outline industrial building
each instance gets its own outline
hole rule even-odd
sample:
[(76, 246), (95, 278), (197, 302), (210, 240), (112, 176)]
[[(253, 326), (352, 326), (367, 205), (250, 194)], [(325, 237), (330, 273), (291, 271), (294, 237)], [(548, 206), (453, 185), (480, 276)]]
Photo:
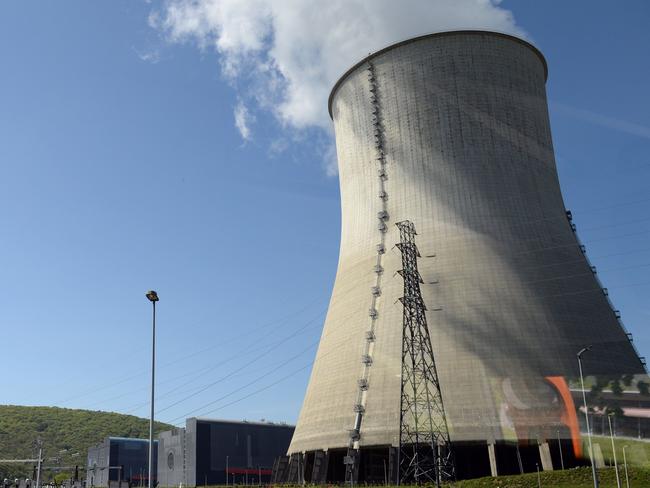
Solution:
[[(142, 439), (118, 437), (107, 437), (104, 441), (88, 449), (86, 476), (86, 487), (107, 487), (111, 484), (122, 482), (128, 483), (130, 487), (143, 486), (148, 486), (148, 461), (149, 439)], [(158, 441), (154, 441), (154, 468), (152, 472), (156, 473), (156, 465)]]
[(158, 474), (160, 485), (165, 487), (235, 484), (249, 484), (268, 483), (271, 479), (272, 470), (275, 460), (286, 453), (294, 430), (293, 426), (268, 422), (257, 422), (218, 420), (199, 418), (188, 418), (185, 427), (163, 432), (159, 435)]
[[(585, 421), (571, 394), (579, 388), (577, 352), (589, 344), (594, 347), (582, 355), (584, 373), (593, 382), (603, 378), (632, 377), (632, 389), (647, 371), (581, 244), (573, 218), (563, 202), (555, 163), (545, 88), (548, 65), (539, 50), (522, 39), (494, 32), (454, 31), (413, 38), (369, 55), (347, 71), (332, 89), (328, 107), (334, 123), (339, 170), (342, 216), (339, 264), (324, 329), (297, 425), (280, 478), (294, 482), (338, 482), (346, 479), (346, 465), (352, 465), (355, 482), (394, 482), (398, 477), (400, 440), (405, 429), (402, 374), (404, 347), (403, 324), (413, 298), (405, 295), (407, 276), (416, 275), (426, 321), (442, 400), (439, 405), (455, 459), (456, 477), (462, 478), (558, 468), (560, 454), (568, 467), (585, 462), (579, 437)], [(418, 268), (404, 270), (404, 251), (410, 248), (396, 223), (413, 223)], [(223, 471), (223, 458), (213, 458), (215, 473)]]

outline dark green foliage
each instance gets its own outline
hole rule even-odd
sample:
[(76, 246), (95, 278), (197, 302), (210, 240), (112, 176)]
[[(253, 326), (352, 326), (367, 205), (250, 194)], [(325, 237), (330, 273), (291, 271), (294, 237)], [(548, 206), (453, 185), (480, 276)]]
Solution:
[(72, 478), (72, 473), (68, 472), (62, 472), (57, 474), (53, 477), (53, 480), (56, 485), (60, 485), (64, 482)]
[(649, 395), (650, 393), (650, 385), (646, 382), (642, 381), (638, 381), (637, 383), (637, 387), (639, 391), (642, 395)]
[(617, 406), (613, 406), (615, 407), (608, 407), (607, 410), (607, 414), (610, 414), (618, 418), (620, 418), (624, 417), (624, 412), (621, 407)]
[(619, 381), (617, 380), (616, 380), (611, 383), (611, 389), (612, 393), (616, 395), (620, 395), (623, 393), (623, 389)]
[[(138, 417), (108, 412), (80, 410), (51, 407), (0, 406), (0, 459), (25, 458), (36, 458), (35, 442), (40, 438), (43, 443), (45, 465), (75, 466), (85, 467), (88, 447), (98, 443), (108, 436), (148, 438), (149, 421)], [(32, 465), (0, 465), (0, 478), (20, 476), (32, 476)], [(155, 423), (155, 431), (159, 432), (173, 428), (169, 424)]]

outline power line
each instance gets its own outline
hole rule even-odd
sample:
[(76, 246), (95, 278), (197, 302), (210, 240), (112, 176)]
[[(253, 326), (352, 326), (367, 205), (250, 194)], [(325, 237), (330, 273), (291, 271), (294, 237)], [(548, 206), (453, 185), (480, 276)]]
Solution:
[[(160, 383), (169, 383), (188, 376), (195, 375), (190, 383), (228, 362), (253, 353), (265, 347), (263, 343), (260, 347), (251, 349), (246, 347), (240, 349), (230, 356), (214, 364), (188, 372), (175, 378)], [(156, 400), (163, 398), (180, 389), (188, 385), (187, 381), (156, 397)], [(147, 390), (147, 388), (142, 387), (124, 394), (116, 396), (98, 403), (103, 403), (129, 395)], [(126, 408), (126, 415), (132, 413), (149, 404), (149, 400)], [(323, 315), (324, 311), (322, 310), (306, 323), (309, 324), (318, 319)], [(277, 328), (270, 330), (268, 335), (277, 332)]]
[[(540, 296), (540, 298), (547, 298), (565, 296), (575, 295), (594, 292), (598, 292), (603, 293), (603, 288), (595, 288), (593, 289), (585, 290), (573, 292), (569, 292), (558, 294)], [(625, 288), (629, 287), (644, 286), (650, 285), (650, 281), (646, 281), (648, 282), (635, 283), (619, 285), (615, 285), (613, 289)], [(606, 288), (609, 290), (611, 287)]]
[(226, 379), (230, 378), (235, 374), (247, 368), (275, 350), (282, 345), (289, 339), (293, 337), (303, 330), (312, 325), (314, 320), (312, 320), (291, 334), (281, 339), (275, 343), (265, 351), (252, 360), (222, 377), (200, 388), (200, 389), (161, 409), (156, 412), (158, 414), (172, 407), (188, 400), (203, 392)]
[[(515, 253), (517, 255), (533, 253), (552, 249), (556, 249), (575, 246), (579, 246), (577, 239), (574, 242), (566, 244), (558, 245), (523, 251)], [(585, 244), (591, 244), (595, 242), (599, 242), (615, 238), (619, 238), (630, 237), (650, 233), (650, 228), (641, 232), (622, 235), (611, 236), (603, 238), (592, 240)]]
[[(641, 203), (649, 202), (650, 198), (645, 198), (643, 199), (625, 202), (621, 202), (611, 205), (589, 209), (577, 210), (571, 210), (572, 213), (579, 213), (584, 214), (590, 212), (596, 212), (626, 206), (635, 205)], [(524, 219), (516, 221), (516, 225), (527, 225), (557, 220), (567, 219), (566, 211), (570, 210), (566, 209), (563, 213), (555, 216), (533, 219)]]
[[(161, 367), (172, 365), (210, 350), (226, 343), (232, 342), (239, 338), (233, 338), (224, 342), (223, 342), (218, 345), (208, 347), (165, 364)], [(89, 392), (92, 393), (105, 389), (111, 386), (115, 386), (126, 382), (145, 373), (140, 373), (138, 374), (132, 375), (110, 385), (94, 389)], [(606, 207), (601, 207), (595, 210), (601, 210), (644, 202), (650, 200), (650, 199), (644, 199), (642, 200), (638, 200), (631, 202), (621, 203)], [(644, 234), (650, 231), (642, 231), (644, 232), (617, 236), (612, 236), (590, 242), (596, 242), (612, 238), (627, 237)], [(613, 256), (645, 251), (645, 249), (640, 249), (640, 250), (609, 254), (597, 257), (604, 257)], [(624, 223), (614, 224), (610, 226), (622, 225), (639, 222), (640, 221), (650, 220), (650, 219), (641, 219)], [(619, 287), (637, 286), (641, 286), (646, 283), (636, 283), (634, 284), (623, 285)], [(199, 371), (203, 371), (202, 375), (216, 368), (216, 367), (211, 367), (206, 370), (202, 369)], [(552, 249), (558, 246), (552, 246), (553, 247), (539, 249), (531, 252), (540, 251), (546, 249)], [(554, 263), (552, 264), (544, 265), (539, 267), (559, 265), (563, 263)], [(178, 377), (175, 379), (180, 379), (193, 373), (189, 373)], [(586, 290), (578, 293), (585, 293), (593, 290)], [(166, 393), (171, 393), (179, 388), (176, 388)], [(570, 246), (577, 245), (576, 242), (568, 245)], [(125, 396), (127, 394), (121, 394), (118, 398)], [(601, 226), (596, 228), (610, 227), (608, 226)], [(299, 313), (309, 307), (304, 307)], [(583, 259), (572, 261), (575, 262), (579, 262)], [(562, 214), (562, 218), (566, 218), (566, 216)], [(254, 330), (258, 330), (265, 326), (263, 326)], [(77, 398), (80, 396), (76, 396), (71, 399)], [(278, 322), (274, 321), (270, 324)], [(184, 383), (181, 387), (186, 385)], [(566, 247), (564, 246), (559, 246), (560, 247)], [(253, 331), (248, 332), (252, 333)]]
[[(141, 376), (147, 374), (146, 370), (125, 377), (116, 381), (100, 387), (91, 389), (79, 394), (73, 396), (61, 401), (55, 402), (57, 404), (64, 404), (76, 399), (84, 397), (89, 395), (127, 382), (133, 379)], [(300, 314), (316, 304), (323, 301), (323, 297), (319, 297), (314, 300), (310, 301), (307, 305), (281, 318), (273, 320), (253, 329), (251, 329), (244, 334), (249, 335), (253, 333), (275, 324), (286, 324), (292, 318)], [(206, 348), (201, 349), (175, 359), (159, 366), (159, 368), (164, 368), (173, 365), (214, 349), (241, 339), (241, 334), (239, 335), (212, 345)]]
[(598, 207), (586, 210), (589, 211), (593, 211), (591, 212), (597, 211), (606, 210), (614, 208), (618, 208), (624, 206), (632, 205), (640, 203), (650, 202), (650, 198), (646, 198), (642, 199), (629, 202), (624, 202), (612, 205), (602, 207)]
[[(221, 409), (238, 402), (251, 396), (267, 389), (284, 380), (313, 365), (315, 360), (305, 366), (298, 369), (283, 378), (272, 384), (255, 391), (252, 393), (230, 403), (216, 409), (206, 412), (200, 415), (205, 415)], [(340, 340), (340, 341), (330, 345), (331, 347), (329, 352), (323, 353), (321, 352), (317, 357), (321, 359), (333, 353), (338, 353), (338, 346), (349, 343), (349, 339), (345, 337)], [(203, 405), (189, 413), (195, 412), (209, 405), (213, 404), (218, 400), (215, 400)], [(336, 331), (332, 330), (328, 333), (323, 334), (318, 343)], [(340, 318), (340, 320), (345, 320), (352, 316), (356, 315), (355, 311)], [(264, 374), (256, 379), (251, 384), (268, 375)], [(237, 391), (232, 391), (222, 398), (229, 396)], [(170, 423), (184, 416), (174, 418)]]
[[(529, 281), (523, 282), (523, 284), (528, 284), (565, 279), (583, 276), (591, 275), (596, 274), (592, 271), (588, 272), (562, 276), (547, 278)], [(646, 267), (650, 266), (650, 262), (645, 264), (619, 267), (609, 268), (600, 271), (608, 271), (638, 268)]]
[[(336, 352), (337, 346), (348, 343), (348, 338), (344, 338), (340, 341), (332, 345), (332, 349), (329, 352), (320, 354), (319, 358), (325, 357), (332, 353)], [(214, 403), (219, 400), (215, 400), (207, 403), (198, 408), (193, 410), (188, 413), (192, 413)], [(335, 331), (331, 331), (323, 335), (319, 340), (314, 343), (314, 345), (320, 342), (326, 337)], [(265, 373), (265, 374), (252, 381), (250, 384), (252, 384), (258, 381), (269, 375)], [(223, 398), (229, 396), (243, 388), (238, 388), (234, 391), (232, 391), (224, 396)], [(356, 314), (353, 311), (346, 316), (340, 318), (344, 320), (351, 316)], [(314, 346), (310, 345), (307, 349), (302, 351), (299, 355), (304, 354), (304, 352)], [(182, 417), (178, 417), (167, 423), (171, 423), (177, 419)], [(279, 369), (278, 367), (273, 370)], [(309, 364), (313, 364), (313, 362)], [(301, 368), (301, 370), (305, 368)]]
[[(344, 344), (348, 342), (347, 339), (342, 339), (339, 343), (334, 345), (334, 349), (336, 349), (336, 346)], [(333, 350), (328, 353), (321, 354), (320, 358), (321, 357), (324, 357), (330, 354), (336, 350)], [(348, 317), (354, 315), (354, 313), (349, 313), (347, 317), (342, 317), (342, 320), (344, 320)], [(328, 336), (330, 334), (326, 334), (322, 336), (320, 340), (313, 344), (320, 342), (323, 338)], [(208, 405), (215, 403), (212, 401), (205, 405)], [(314, 346), (310, 345), (308, 349)], [(268, 374), (266, 374), (262, 376), (268, 376)], [(280, 368), (275, 368), (274, 371), (278, 369)], [(204, 408), (204, 405), (199, 408)], [(255, 380), (254, 379), (253, 383), (257, 381)], [(258, 380), (264, 378), (258, 378)], [(304, 350), (303, 353), (305, 352)]]
[[(557, 266), (571, 264), (582, 263), (586, 260), (584, 256), (582, 258), (574, 260), (555, 262), (557, 263), (549, 263), (541, 265), (531, 266), (527, 266), (522, 269), (526, 270), (530, 270), (539, 269), (547, 267)], [(598, 259), (617, 256), (633, 254), (641, 252), (646, 252), (650, 251), (650, 248), (644, 248), (635, 250), (613, 253), (606, 254), (602, 255), (593, 256), (589, 259)]]
[[(298, 334), (304, 330), (323, 314), (322, 311), (318, 316), (312, 319), (306, 324), (286, 338), (281, 340), (254, 360), (249, 362), (241, 367), (221, 377), (215, 381), (207, 385), (201, 386), (191, 394), (172, 404), (155, 412), (158, 413), (164, 411), (173, 406), (201, 393), (214, 385), (233, 377), (261, 358), (265, 356), (270, 352), (278, 347), (282, 343), (290, 339), (298, 336)], [(241, 352), (237, 352), (225, 360), (219, 363), (210, 369), (215, 369), (217, 367), (229, 362), (233, 359), (241, 357)], [(149, 402), (147, 401), (130, 408), (126, 413), (132, 413), (149, 404)], [(161, 397), (167, 396), (177, 390), (178, 388), (164, 393)], [(256, 351), (263, 348), (252, 349), (251, 353)]]
[[(253, 363), (257, 361), (257, 359), (221, 377), (207, 386), (201, 386), (196, 389), (195, 388), (193, 393), (170, 405), (160, 410), (156, 411), (156, 414), (160, 413), (201, 393), (205, 391), (211, 387), (228, 379), (235, 377)], [(143, 402), (127, 411), (127, 413), (132, 413), (149, 404), (149, 402)], [(174, 391), (169, 391), (160, 396), (162, 397), (168, 396)], [(269, 351), (266, 351), (263, 356), (265, 356)]]
[[(294, 376), (304, 370), (314, 365), (314, 361), (309, 363), (274, 382), (250, 393), (233, 401), (222, 406), (207, 412), (205, 412), (201, 415), (206, 415), (210, 414), (227, 407), (249, 398), (271, 388), (284, 381)], [(177, 426), (182, 426), (182, 424), (177, 424)]]
[[(308, 368), (314, 365), (316, 358), (313, 361), (293, 371), (287, 375), (268, 385), (252, 392), (240, 398), (210, 411), (204, 412), (200, 415), (206, 415), (222, 409), (255, 395), (270, 388)], [(338, 352), (337, 347), (339, 345), (346, 344), (349, 342), (348, 338), (344, 338), (337, 343), (330, 345), (332, 346), (329, 352), (323, 353), (317, 356), (317, 359), (321, 359), (333, 353)], [(215, 400), (194, 410), (191, 413), (206, 407), (211, 404), (215, 403)], [(318, 342), (327, 337), (335, 331), (330, 331), (330, 333), (323, 335)], [(174, 421), (185, 416), (179, 416), (172, 420)], [(224, 398), (228, 396), (235, 392), (232, 392), (224, 396)], [(348, 316), (354, 315), (354, 313), (350, 313)], [(176, 424), (174, 425), (182, 426), (182, 424)], [(263, 378), (259, 376), (258, 380)]]
[(585, 231), (598, 230), (604, 228), (609, 228), (624, 225), (634, 224), (636, 223), (650, 221), (650, 217), (646, 218), (638, 219), (628, 221), (624, 221), (616, 223), (597, 226), (591, 227), (582, 228), (581, 231)]
[[(310, 367), (314, 364), (315, 360), (295, 370), (274, 382), (260, 388), (233, 401), (211, 410), (201, 413), (201, 415), (207, 415), (242, 401), (269, 389)], [(253, 380), (246, 385), (238, 388), (232, 391), (216, 400), (210, 402), (182, 416), (177, 417), (168, 422), (171, 423), (185, 416), (203, 409), (208, 406), (220, 401), (268, 376), (273, 372), (278, 371), (279, 367), (272, 370)], [(602, 289), (596, 287), (596, 289), (565, 293), (546, 296), (547, 297), (554, 297), (568, 295), (572, 295), (597, 291), (602, 292)], [(630, 284), (614, 285), (614, 288), (621, 288), (635, 286), (642, 286), (649, 285), (650, 282), (645, 282), (641, 283), (634, 283)], [(335, 351), (333, 349), (329, 353), (321, 354), (320, 359)], [(174, 425), (182, 426), (182, 423)], [(288, 361), (281, 364), (285, 365)]]
[(319, 344), (319, 339), (297, 354), (284, 361), (264, 374), (220, 397), (198, 408), (192, 410), (167, 422), (168, 423), (172, 423), (179, 419), (184, 418), (206, 407), (214, 404), (250, 386), (267, 377), (280, 369), (287, 364), (301, 356)]

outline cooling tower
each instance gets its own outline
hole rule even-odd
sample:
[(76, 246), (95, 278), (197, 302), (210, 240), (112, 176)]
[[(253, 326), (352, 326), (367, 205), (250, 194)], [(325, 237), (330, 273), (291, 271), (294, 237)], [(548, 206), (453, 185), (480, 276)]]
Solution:
[(384, 480), (386, 469), (395, 472), (391, 452), (399, 443), (403, 284), (397, 222), (409, 219), (416, 227), (422, 295), (450, 434), (461, 476), (535, 470), (535, 462), (547, 469), (557, 463), (555, 448), (565, 447), (564, 456), (580, 464), (579, 421), (576, 353), (586, 345), (594, 345), (583, 360), (585, 376), (612, 378), (645, 373), (645, 369), (586, 256), (562, 198), (554, 156), (545, 89), (547, 66), (543, 55), (529, 43), (508, 35), (479, 31), (455, 31), (414, 38), (372, 54), (345, 73), (332, 89), (329, 106), (335, 129), (341, 194), (342, 222), (339, 264), (325, 325), (289, 454), (306, 481), (342, 480), (343, 459), (360, 409), (364, 413), (355, 445), (362, 451), (358, 481)]

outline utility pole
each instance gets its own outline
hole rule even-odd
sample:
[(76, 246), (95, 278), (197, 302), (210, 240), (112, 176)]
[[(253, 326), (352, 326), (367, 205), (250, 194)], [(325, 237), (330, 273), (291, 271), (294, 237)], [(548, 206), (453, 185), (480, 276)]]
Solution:
[(400, 475), (399, 484), (405, 482), (418, 484), (433, 483), (440, 488), (443, 482), (453, 480), (455, 476), (455, 469), (448, 426), (426, 316), (426, 308), (421, 293), (420, 286), (423, 282), (418, 270), (417, 259), (420, 255), (415, 242), (416, 231), (412, 222), (408, 220), (396, 223), (400, 233), (400, 242), (396, 245), (402, 254), (402, 269), (398, 272), (404, 280), (404, 295), (399, 299), (403, 306), (400, 415), (400, 428), (398, 468)]
[(588, 409), (587, 405), (582, 366), (582, 355), (586, 352), (591, 350), (592, 346), (590, 345), (578, 351), (577, 356), (581, 385), (586, 424), (589, 445), (592, 474), (594, 488), (599, 488), (599, 482), (595, 464), (593, 447), (590, 424), (589, 423)]
[(626, 483), (626, 487), (629, 488), (630, 488), (628, 472), (627, 466), (626, 455), (626, 448), (629, 446), (625, 445), (623, 447), (624, 473), (625, 472)]
[(557, 431), (557, 437), (559, 450), (561, 465), (561, 469), (563, 470), (565, 469), (564, 464), (563, 457), (563, 453), (562, 446), (560, 438), (560, 433), (558, 429)]
[(608, 414), (607, 416), (608, 420), (610, 435), (611, 442), (613, 455), (615, 471), (616, 476), (617, 488), (621, 488), (621, 484), (618, 470), (616, 454), (616, 450), (614, 441), (614, 437), (612, 427), (612, 423), (611, 419), (613, 414)]
[(43, 443), (39, 438), (38, 443), (38, 458), (37, 469), (36, 480), (36, 484), (35, 488), (40, 488), (41, 475), (42, 457), (42, 447)]

